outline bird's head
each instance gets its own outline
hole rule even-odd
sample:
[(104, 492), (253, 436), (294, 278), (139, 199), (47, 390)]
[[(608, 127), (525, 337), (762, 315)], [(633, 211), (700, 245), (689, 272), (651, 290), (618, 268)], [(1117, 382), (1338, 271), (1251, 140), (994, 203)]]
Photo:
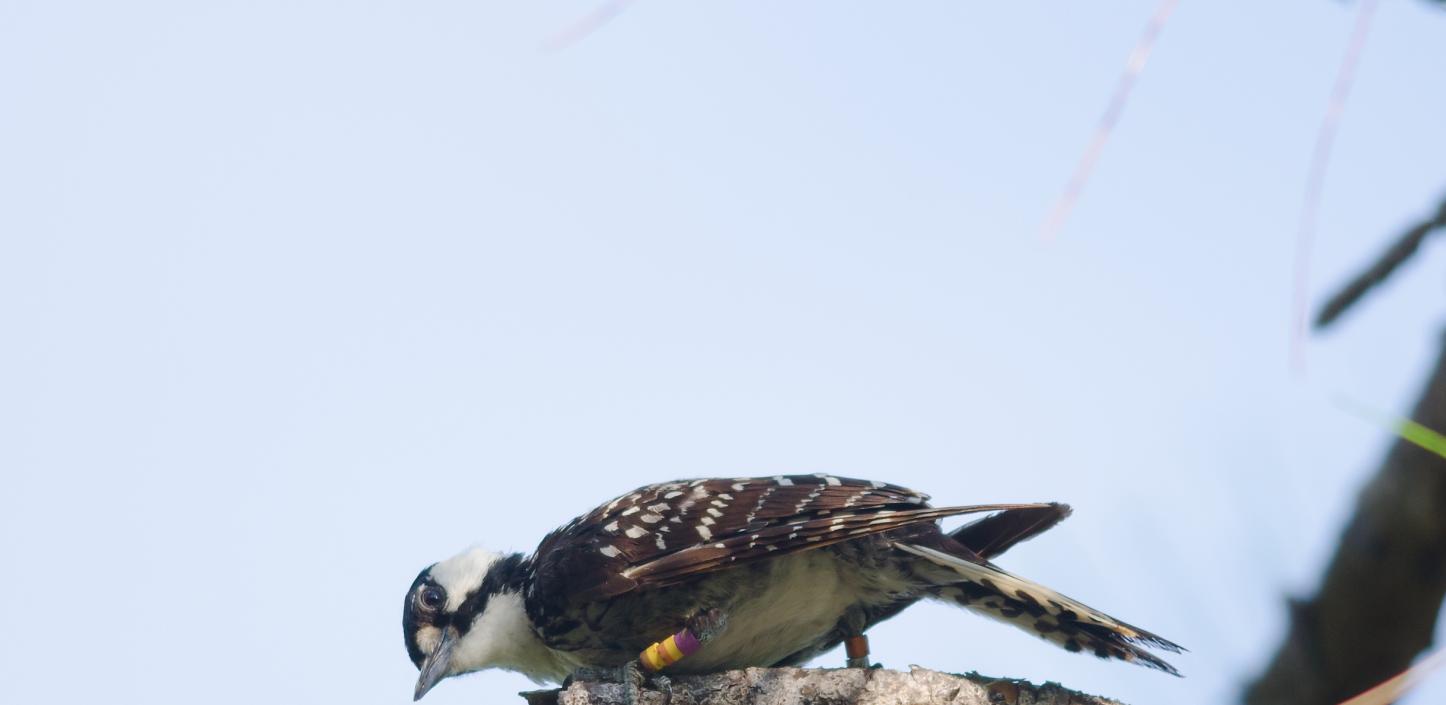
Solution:
[(403, 617), (404, 636), (409, 656), (420, 672), (413, 698), (418, 700), (444, 678), (495, 666), (510, 667), (509, 658), (516, 640), (530, 638), (517, 584), (521, 555), (504, 556), (475, 548), (428, 567), (417, 576), (405, 597)]

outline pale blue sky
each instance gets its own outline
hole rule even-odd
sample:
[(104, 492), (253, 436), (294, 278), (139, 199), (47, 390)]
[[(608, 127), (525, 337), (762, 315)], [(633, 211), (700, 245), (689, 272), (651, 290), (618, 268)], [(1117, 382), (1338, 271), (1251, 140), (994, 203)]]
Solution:
[[(1224, 703), (1278, 641), (1284, 597), (1312, 586), (1359, 486), (1390, 440), (1330, 402), (1338, 394), (1404, 412), (1439, 346), (1445, 255), (1433, 246), (1329, 336), (1311, 342), (1305, 377), (1287, 366), (1293, 236), (1311, 150), (1355, 8), (1326, 0), (1180, 4), (1085, 195), (1055, 246), (1041, 245), (1035, 231), (1076, 161), (1155, 0), (1112, 3), (637, 2), (600, 32), (559, 54), (539, 52), (542, 41), (597, 6), (592, 2), (5, 2), (0, 4), (0, 527), (0, 702), (407, 703), (415, 673), (400, 642), (400, 598), (417, 570), (472, 543), (528, 551), (548, 529), (626, 489), (672, 477), (825, 471), (901, 482), (950, 503), (1064, 500), (1076, 517), (1003, 560), (1005, 566), (1191, 647), (1177, 662), (1187, 679), (1077, 656), (960, 611), (922, 605), (873, 631), (874, 653), (884, 663), (1053, 680), (1136, 703)], [(1327, 181), (1310, 287), (1316, 302), (1446, 190), (1445, 15), (1417, 2), (1390, 0), (1376, 18)], [(440, 685), (428, 703), (507, 702), (524, 678), (493, 672)], [(1440, 679), (1417, 702), (1446, 699)]]

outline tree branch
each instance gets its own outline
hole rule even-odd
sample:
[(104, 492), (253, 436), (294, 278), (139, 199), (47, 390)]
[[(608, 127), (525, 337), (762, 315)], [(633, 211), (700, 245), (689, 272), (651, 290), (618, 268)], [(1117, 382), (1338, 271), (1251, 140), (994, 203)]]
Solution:
[[(650, 688), (643, 691), (639, 705), (1121, 705), (1116, 701), (1068, 690), (1052, 682), (1039, 687), (1022, 681), (984, 677), (977, 674), (951, 675), (913, 666), (909, 672), (880, 669), (836, 669), (752, 668), (702, 676), (682, 676), (671, 679), (671, 694)], [(624, 705), (623, 689), (621, 685), (578, 682), (563, 690), (534, 691), (522, 694), (530, 705)]]
[(1355, 304), (1371, 289), (1385, 280), (1402, 264), (1414, 254), (1422, 243), (1434, 230), (1446, 228), (1446, 199), (1443, 199), (1435, 215), (1422, 221), (1409, 229), (1366, 270), (1360, 274), (1328, 301), (1317, 316), (1313, 327), (1319, 330), (1331, 325), (1338, 317)]
[[(1355, 512), (1341, 539), (1315, 598), (1293, 604), (1288, 635), (1268, 669), (1247, 690), (1244, 701), (1251, 705), (1324, 705), (1338, 703), (1405, 669), (1416, 655), (1430, 646), (1446, 588), (1446, 459), (1398, 438), (1377, 474), (1361, 492)], [(1446, 429), (1446, 351), (1445, 347), (1412, 419), (1432, 429)]]

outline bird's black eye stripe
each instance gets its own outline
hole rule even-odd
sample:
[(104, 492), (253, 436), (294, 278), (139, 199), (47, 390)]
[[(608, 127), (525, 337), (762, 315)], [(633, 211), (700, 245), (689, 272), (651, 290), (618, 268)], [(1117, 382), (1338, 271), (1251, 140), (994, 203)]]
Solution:
[(521, 592), (530, 571), (520, 554), (512, 554), (501, 559), (490, 568), (480, 587), (468, 593), (456, 611), (453, 621), (461, 633), (465, 634), (471, 626), (472, 619), (483, 612), (492, 596), (505, 591)]

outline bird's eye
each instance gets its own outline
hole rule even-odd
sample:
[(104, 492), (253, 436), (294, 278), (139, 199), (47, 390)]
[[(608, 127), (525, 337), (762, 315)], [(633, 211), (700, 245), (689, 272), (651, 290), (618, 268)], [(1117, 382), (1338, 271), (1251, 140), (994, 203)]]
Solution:
[(440, 609), (443, 605), (445, 601), (445, 595), (440, 588), (428, 586), (424, 588), (420, 594), (420, 603), (425, 609), (434, 611)]

